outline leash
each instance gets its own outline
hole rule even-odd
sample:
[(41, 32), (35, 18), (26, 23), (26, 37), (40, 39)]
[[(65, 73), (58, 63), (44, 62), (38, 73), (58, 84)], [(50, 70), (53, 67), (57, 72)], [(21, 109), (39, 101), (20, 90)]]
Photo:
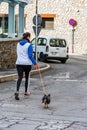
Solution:
[(44, 95), (46, 95), (47, 91), (46, 93), (46, 87), (45, 89), (43, 78), (42, 80), (42, 75), (40, 69), (38, 69), (40, 78), (41, 83)]

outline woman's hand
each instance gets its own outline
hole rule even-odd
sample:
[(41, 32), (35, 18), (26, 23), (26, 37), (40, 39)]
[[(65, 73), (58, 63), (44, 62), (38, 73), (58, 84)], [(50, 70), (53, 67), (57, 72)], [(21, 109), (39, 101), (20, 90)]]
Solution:
[(40, 67), (39, 63), (38, 65), (37, 63), (35, 66), (36, 69), (39, 69)]

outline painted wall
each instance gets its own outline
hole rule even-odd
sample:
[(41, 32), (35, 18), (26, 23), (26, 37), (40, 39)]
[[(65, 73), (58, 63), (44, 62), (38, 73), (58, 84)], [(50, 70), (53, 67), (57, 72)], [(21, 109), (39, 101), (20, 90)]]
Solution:
[[(87, 0), (55, 0), (38, 0), (38, 13), (41, 14), (56, 14), (56, 18), (54, 20), (54, 30), (48, 30), (42, 29), (40, 34), (43, 35), (49, 35), (57, 37), (62, 37), (66, 39), (70, 49), (70, 52), (72, 52), (72, 26), (69, 25), (69, 20), (70, 18), (74, 18), (77, 22), (77, 26), (75, 27), (74, 38), (74, 49), (75, 53), (79, 53), (84, 54), (82, 53), (87, 53), (87, 21)], [(33, 23), (32, 21), (33, 17), (35, 14), (35, 1), (33, 1), (33, 3), (26, 6), (25, 11), (28, 15), (27, 20), (26, 31), (28, 31), (29, 30), (32, 34), (32, 38), (34, 35), (32, 28)]]

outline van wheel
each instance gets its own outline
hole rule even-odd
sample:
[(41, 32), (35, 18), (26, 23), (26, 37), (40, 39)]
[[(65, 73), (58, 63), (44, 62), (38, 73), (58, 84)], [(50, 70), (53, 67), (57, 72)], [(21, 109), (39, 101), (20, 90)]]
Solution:
[(61, 60), (61, 63), (66, 63), (66, 60)]
[(45, 62), (46, 60), (46, 59), (43, 53), (40, 53), (40, 59), (39, 57), (40, 61)]

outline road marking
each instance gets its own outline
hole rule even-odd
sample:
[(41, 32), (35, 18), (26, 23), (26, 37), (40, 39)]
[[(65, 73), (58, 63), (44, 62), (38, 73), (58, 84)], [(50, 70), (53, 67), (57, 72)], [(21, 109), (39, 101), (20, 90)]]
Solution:
[(63, 82), (63, 81), (70, 82), (78, 82), (87, 83), (87, 80), (75, 79), (71, 79), (70, 76), (70, 72), (62, 72), (64, 73), (59, 73), (53, 76), (45, 76), (44, 79), (46, 80), (50, 80), (48, 79), (54, 80), (60, 82), (58, 81)]
[(70, 77), (70, 73), (68, 72), (63, 72), (65, 73), (60, 73), (54, 76), (53, 78), (56, 79), (69, 79)]
[(87, 83), (87, 80), (81, 80), (69, 79), (56, 79), (56, 81), (61, 82), (65, 81), (64, 82), (66, 81), (67, 82), (78, 82), (83, 83)]

